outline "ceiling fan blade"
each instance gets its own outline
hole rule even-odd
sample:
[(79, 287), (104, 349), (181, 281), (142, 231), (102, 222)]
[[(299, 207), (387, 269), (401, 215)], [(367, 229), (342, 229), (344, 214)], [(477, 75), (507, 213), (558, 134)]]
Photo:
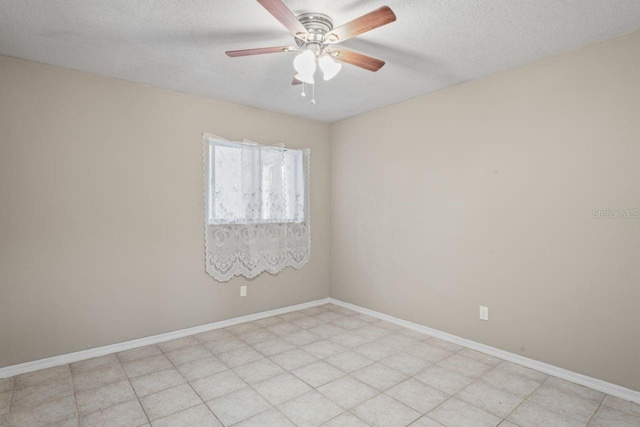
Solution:
[(302, 25), (294, 14), (287, 7), (281, 0), (258, 0), (258, 2), (282, 24), (296, 37), (305, 40), (308, 38), (308, 30)]
[(231, 57), (237, 57), (255, 55), (293, 51), (299, 48), (292, 46), (280, 46), (278, 47), (271, 47), (261, 48), (247, 49), (241, 50), (227, 51), (226, 54)]
[(348, 63), (373, 72), (377, 71), (385, 65), (385, 61), (375, 58), (353, 51), (341, 48), (331, 52), (331, 57), (346, 63)]
[(387, 6), (384, 6), (334, 29), (325, 35), (324, 39), (325, 43), (339, 43), (346, 40), (390, 23), (396, 21), (396, 16), (392, 10)]

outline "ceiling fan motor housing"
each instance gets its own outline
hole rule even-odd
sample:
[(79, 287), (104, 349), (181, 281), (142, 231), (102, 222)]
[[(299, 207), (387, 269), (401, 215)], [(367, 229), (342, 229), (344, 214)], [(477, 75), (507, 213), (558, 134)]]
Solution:
[(319, 50), (324, 43), (323, 40), (325, 35), (333, 29), (333, 23), (330, 17), (324, 14), (316, 13), (305, 13), (297, 16), (297, 18), (300, 22), (308, 31), (309, 35), (306, 41), (296, 38), (296, 43), (300, 48), (305, 47), (314, 50)]

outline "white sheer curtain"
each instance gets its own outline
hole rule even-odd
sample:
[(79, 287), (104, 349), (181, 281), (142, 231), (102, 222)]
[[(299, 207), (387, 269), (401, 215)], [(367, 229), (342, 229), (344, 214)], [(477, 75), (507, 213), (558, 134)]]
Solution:
[(209, 274), (217, 280), (226, 281), (237, 274), (252, 278), (264, 271), (276, 273), (288, 266), (299, 268), (306, 264), (310, 256), (309, 191), (309, 174), (310, 150), (294, 150), (248, 143), (228, 141), (205, 134), (205, 219), (206, 267)]

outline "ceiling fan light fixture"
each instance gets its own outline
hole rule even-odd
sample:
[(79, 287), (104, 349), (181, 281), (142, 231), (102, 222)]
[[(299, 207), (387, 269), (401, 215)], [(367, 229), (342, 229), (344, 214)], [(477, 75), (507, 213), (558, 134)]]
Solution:
[(321, 56), (319, 60), (319, 64), (321, 69), (323, 73), (324, 79), (326, 81), (330, 80), (338, 74), (342, 67), (342, 64), (337, 63), (332, 59), (330, 55), (326, 54)]
[(308, 50), (304, 50), (301, 54), (297, 55), (293, 62), (295, 70), (302, 75), (309, 76), (313, 76), (316, 70), (316, 57), (313, 51)]
[(309, 74), (297, 73), (294, 78), (301, 82), (314, 85), (315, 83), (313, 74)]

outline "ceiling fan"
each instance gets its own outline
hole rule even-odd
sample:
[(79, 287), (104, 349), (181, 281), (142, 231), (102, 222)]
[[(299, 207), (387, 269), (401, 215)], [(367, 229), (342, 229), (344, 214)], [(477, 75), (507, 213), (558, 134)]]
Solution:
[(292, 85), (306, 83), (314, 85), (314, 77), (317, 63), (322, 71), (324, 80), (329, 80), (337, 75), (343, 65), (336, 63), (333, 59), (360, 67), (373, 72), (377, 71), (386, 63), (382, 60), (337, 46), (339, 43), (395, 21), (396, 17), (394, 13), (388, 6), (384, 6), (338, 27), (333, 28), (333, 22), (329, 16), (319, 13), (306, 13), (296, 16), (287, 7), (282, 0), (256, 0), (292, 33), (295, 39), (295, 45), (227, 51), (226, 54), (231, 57), (237, 57), (282, 52), (303, 51), (293, 59), (296, 72)]

